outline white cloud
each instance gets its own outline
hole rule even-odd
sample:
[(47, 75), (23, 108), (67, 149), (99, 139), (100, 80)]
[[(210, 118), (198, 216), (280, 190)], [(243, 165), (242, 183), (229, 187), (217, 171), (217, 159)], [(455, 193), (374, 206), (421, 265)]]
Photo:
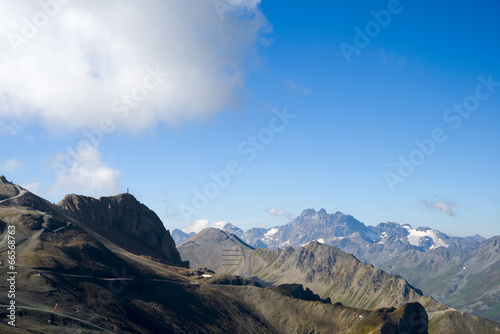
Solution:
[(57, 156), (55, 165), (58, 169), (56, 173), (56, 179), (50, 190), (51, 193), (60, 194), (75, 193), (94, 197), (114, 195), (121, 192), (118, 180), (120, 175), (120, 171), (107, 166), (102, 160), (102, 158), (97, 148), (89, 146), (83, 146), (77, 153), (76, 157), (71, 160), (69, 164), (64, 160), (65, 156), (61, 154)]
[(280, 209), (278, 210), (271, 205), (270, 207), (266, 212), (270, 214), (274, 217), (285, 217), (290, 220), (293, 219), (294, 215), (294, 214), (286, 210), (282, 209)]
[(221, 221), (214, 223), (210, 224), (208, 220), (206, 219), (198, 219), (193, 222), (188, 226), (182, 229), (183, 232), (188, 233), (194, 232), (197, 233), (204, 229), (205, 228), (212, 227), (222, 229), (227, 222), (225, 221)]
[[(28, 118), (42, 122), (54, 129), (67, 129), (97, 127), (103, 118), (109, 118), (119, 127), (140, 131), (161, 122), (173, 123), (184, 120), (201, 118), (238, 103), (238, 87), (244, 86), (245, 69), (257, 60), (257, 46), (263, 37), (262, 33), (269, 25), (258, 6), (261, 0), (227, 0), (230, 8), (221, 14), (214, 5), (215, 1), (199, 0), (172, 1), (154, 0), (146, 1), (118, 0), (100, 1), (96, 0), (78, 1), (46, 0), (39, 3), (57, 4), (44, 11), (36, 0), (17, 1), (8, 0), (0, 2), (0, 32), (3, 37), (0, 44), (0, 120), (6, 119), (23, 122)], [(119, 118), (125, 113), (112, 111), (113, 103), (128, 100), (136, 88), (141, 86), (146, 79), (148, 66), (168, 74), (155, 89), (147, 90), (145, 98), (123, 118)], [(135, 97), (142, 97), (137, 90)]]
[(439, 198), (435, 195), (432, 200), (422, 200), (421, 203), (423, 205), (427, 208), (430, 209), (434, 209), (442, 212), (450, 216), (455, 216), (454, 208), (456, 204), (456, 203), (448, 199), (444, 198)]
[(1, 163), (0, 164), (0, 174), (4, 175), (8, 174), (13, 173), (18, 170), (23, 168), (24, 167), (23, 163), (16, 159), (11, 159)]

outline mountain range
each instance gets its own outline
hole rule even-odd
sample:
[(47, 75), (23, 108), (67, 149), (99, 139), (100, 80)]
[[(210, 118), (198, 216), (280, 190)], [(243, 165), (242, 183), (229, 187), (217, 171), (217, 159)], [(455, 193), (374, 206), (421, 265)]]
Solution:
[[(269, 287), (298, 284), (318, 294), (318, 298), (346, 306), (370, 310), (392, 308), (396, 308), (413, 303), (417, 303), (425, 308), (428, 317), (429, 333), (493, 333), (500, 332), (500, 325), (473, 315), (457, 311), (439, 303), (411, 285), (400, 276), (389, 274), (380, 269), (361, 262), (352, 255), (344, 252), (337, 248), (316, 241), (295, 249), (289, 246), (273, 250), (261, 248), (255, 250), (248, 256), (252, 248), (231, 233), (214, 228), (207, 228), (185, 241), (177, 247), (183, 259), (191, 260), (193, 255), (192, 249), (196, 249), (196, 261), (207, 266), (220, 268), (219, 273), (229, 272), (253, 279), (263, 286)], [(240, 256), (238, 261), (221, 256), (230, 243), (231, 248), (245, 250), (245, 256)], [(251, 275), (247, 274), (250, 267)]]
[[(366, 309), (348, 307), (321, 297), (300, 283), (264, 287), (255, 280), (224, 273), (216, 273), (208, 268), (188, 268), (188, 263), (175, 248), (173, 239), (157, 215), (129, 194), (96, 199), (78, 195), (69, 195), (56, 205), (0, 177), (0, 260), (4, 265), (10, 259), (16, 283), (12, 284), (4, 279), (0, 280), (0, 306), (0, 332), (5, 333), (339, 333), (428, 333), (428, 314), (419, 302), (408, 302), (398, 307)], [(217, 240), (233, 248), (242, 241), (228, 233)], [(485, 333), (495, 333), (495, 324), (481, 321)], [(15, 230), (15, 248), (9, 242)], [(14, 285), (15, 295), (10, 297), (7, 293)], [(8, 257), (14, 248), (15, 262)]]
[(376, 226), (367, 226), (350, 215), (339, 212), (330, 215), (323, 209), (317, 211), (309, 209), (285, 225), (268, 228), (254, 228), (244, 231), (228, 222), (223, 229), (235, 235), (252, 247), (257, 248), (277, 249), (289, 246), (296, 248), (305, 246), (313, 241), (334, 246), (364, 262), (381, 268), (392, 274), (397, 274), (406, 278), (410, 284), (419, 288), (427, 295), (433, 296), (436, 300), (457, 309), (496, 321), (500, 320), (500, 256), (498, 252), (498, 237), (487, 240), (479, 235), (468, 237), (454, 237), (427, 227), (414, 228), (410, 225), (393, 222), (380, 223)]

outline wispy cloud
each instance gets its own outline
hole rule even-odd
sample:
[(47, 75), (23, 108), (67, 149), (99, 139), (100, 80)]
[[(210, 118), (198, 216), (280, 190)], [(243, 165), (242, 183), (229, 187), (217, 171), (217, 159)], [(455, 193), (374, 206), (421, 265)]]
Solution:
[(190, 225), (182, 229), (183, 232), (188, 233), (194, 232), (197, 233), (206, 228), (211, 227), (222, 229), (227, 222), (225, 221), (220, 221), (215, 223), (211, 223), (206, 219), (199, 219), (194, 221), (190, 224)]
[(274, 208), (271, 204), (270, 208), (265, 211), (270, 214), (274, 217), (285, 217), (291, 220), (294, 216), (294, 214), (286, 210), (282, 209), (278, 209)]
[(111, 168), (103, 161), (100, 153), (97, 148), (88, 146), (76, 152), (77, 158), (73, 159), (69, 164), (63, 165), (68, 162), (63, 159), (68, 157), (61, 154), (56, 157), (56, 161), (60, 163), (61, 169), (57, 171), (55, 181), (51, 187), (50, 192), (56, 194), (76, 193), (84, 195), (96, 197), (110, 195), (115, 195), (121, 191), (118, 181), (120, 174), (119, 170)]
[(429, 209), (432, 209), (440, 211), (450, 216), (454, 217), (455, 213), (454, 209), (456, 205), (456, 203), (448, 199), (444, 198), (440, 198), (436, 196), (435, 196), (430, 200), (422, 200), (421, 203), (425, 207)]
[(24, 165), (23, 163), (16, 159), (11, 159), (1, 163), (0, 164), (0, 174), (4, 175), (8, 174), (13, 173), (17, 170), (21, 169), (25, 166)]
[(16, 122), (8, 121), (6, 119), (2, 119), (2, 124), (0, 124), (0, 134), (6, 134), (11, 136), (15, 136), (18, 135), (21, 130), (21, 126), (20, 123)]

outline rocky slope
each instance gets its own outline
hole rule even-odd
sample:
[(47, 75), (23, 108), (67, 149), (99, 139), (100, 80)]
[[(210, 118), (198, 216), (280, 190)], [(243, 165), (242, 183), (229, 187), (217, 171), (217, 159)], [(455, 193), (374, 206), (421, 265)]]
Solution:
[(206, 267), (211, 269), (218, 273), (225, 273), (250, 277), (252, 273), (250, 263), (251, 256), (254, 249), (246, 244), (234, 235), (216, 228), (206, 228), (194, 236), (186, 240), (177, 247), (182, 258), (188, 260), (192, 268), (201, 267)]
[(478, 249), (466, 255), (462, 256), (442, 247), (426, 253), (416, 252), (408, 252), (396, 257), (381, 267), (391, 272), (397, 272), (410, 277), (410, 281), (440, 300), (459, 309), (479, 315), (493, 320), (498, 318), (500, 314), (500, 237), (494, 237), (482, 243)]
[[(382, 270), (358, 261), (355, 257), (342, 251), (335, 247), (316, 242), (312, 242), (305, 246), (295, 249), (288, 247), (284, 249), (258, 249), (252, 252), (250, 264), (252, 276), (246, 276), (257, 280), (261, 285), (270, 287), (286, 284), (299, 284), (317, 294), (319, 298), (324, 300), (328, 298), (334, 303), (340, 303), (345, 306), (372, 310), (383, 308), (399, 307), (409, 303), (418, 303), (424, 306), (429, 316), (430, 324), (434, 326), (433, 331), (442, 331), (443, 326), (449, 330), (449, 317), (455, 322), (463, 322), (476, 330), (469, 332), (479, 334), (484, 332), (493, 333), (500, 332), (500, 325), (488, 321), (477, 317), (463, 314), (436, 302), (431, 297), (425, 296), (401, 277), (388, 274)], [(181, 244), (179, 248), (188, 244), (200, 254), (220, 254), (224, 246), (219, 240), (229, 240), (231, 236), (228, 231), (224, 233), (212, 228), (203, 231)], [(220, 256), (205, 256), (196, 259), (198, 266), (217, 267), (216, 273), (224, 273), (225, 268), (221, 264), (224, 259)], [(180, 251), (185, 258), (194, 261), (191, 253)], [(463, 333), (458, 330), (452, 330), (447, 333)], [(239, 240), (235, 235), (233, 240)]]
[(98, 199), (72, 194), (66, 196), (58, 205), (62, 208), (72, 217), (90, 227), (98, 233), (124, 249), (132, 252), (163, 260), (174, 265), (182, 265), (180, 256), (170, 235), (159, 218), (155, 213), (139, 202), (130, 194), (123, 194), (111, 197), (102, 197)]
[[(397, 309), (392, 308), (373, 311), (347, 308), (343, 306), (327, 304), (320, 301), (305, 301), (288, 297), (277, 291), (252, 287), (236, 288), (232, 286), (225, 286), (220, 288), (224, 293), (241, 301), (244, 307), (251, 310), (255, 316), (265, 320), (265, 323), (269, 324), (274, 333), (341, 333), (346, 334), (369, 333), (402, 333), (427, 334), (428, 323), (427, 314), (421, 305), (417, 303), (407, 304)], [(247, 333), (236, 328), (234, 333)], [(272, 299), (272, 303), (265, 302)]]
[(252, 276), (263, 285), (270, 285), (300, 283), (319, 294), (323, 298), (330, 297), (332, 301), (348, 306), (368, 309), (394, 307), (398, 307), (410, 302), (419, 302), (429, 310), (445, 310), (444, 306), (435, 302), (429, 297), (423, 295), (421, 291), (411, 286), (407, 281), (400, 277), (391, 275), (382, 270), (360, 262), (353, 256), (334, 247), (314, 242), (297, 249), (288, 247), (283, 250), (279, 249), (273, 251), (259, 248), (252, 256)]
[(452, 310), (449, 310), (436, 315), (429, 323), (429, 333), (436, 334), (461, 333), (472, 333), (495, 334), (500, 333), (499, 324), (485, 319), (481, 319), (473, 315)]
[(382, 270), (360, 262), (353, 256), (345, 253), (334, 247), (314, 242), (297, 249), (288, 247), (283, 250), (257, 249), (252, 256), (253, 278), (263, 285), (272, 285), (290, 283), (300, 283), (314, 291), (322, 298), (329, 298), (334, 302), (341, 302), (343, 305), (368, 309), (387, 307), (396, 307), (412, 302), (417, 302), (424, 306), (428, 314), (430, 333), (500, 333), (500, 325), (476, 316), (454, 310), (436, 302), (431, 297), (423, 295), (421, 291), (413, 287), (405, 280), (399, 276), (390, 275)]
[(20, 190), (17, 188), (7, 180), (4, 176), (0, 176), (0, 201), (14, 197), (19, 194)]
[[(252, 285), (250, 280), (227, 278), (210, 282), (201, 275), (210, 271), (170, 266), (144, 257), (142, 251), (145, 244), (136, 237), (137, 245), (130, 245), (131, 237), (126, 241), (115, 239), (119, 244), (142, 250), (137, 253), (127, 251), (111, 240), (108, 230), (111, 226), (119, 228), (119, 233), (136, 233), (147, 237), (151, 232), (144, 228), (137, 233), (123, 225), (126, 219), (112, 219), (122, 210), (126, 212), (127, 208), (108, 211), (108, 220), (97, 216), (98, 211), (106, 215), (106, 207), (100, 207), (105, 202), (111, 210), (123, 201), (139, 209), (138, 213), (128, 212), (133, 217), (144, 215), (145, 220), (149, 219), (148, 211), (138, 206), (133, 199), (119, 196), (103, 201), (79, 198), (68, 201), (76, 205), (72, 209), (52, 204), (17, 186), (13, 186), (18, 190), (12, 192), (0, 190), (4, 200), (0, 201), (0, 259), (7, 259), (9, 226), (14, 226), (16, 233), (16, 294), (15, 327), (8, 325), (6, 305), (10, 303), (6, 293), (0, 295), (0, 333), (229, 333), (427, 333), (426, 312), (417, 304), (410, 304), (398, 309), (362, 310), (289, 296), (281, 292)], [(73, 217), (79, 217), (79, 210), (95, 214), (95, 223), (88, 218), (81, 222)], [(0, 283), (0, 290), (8, 292), (9, 284), (4, 278)], [(161, 253), (166, 258), (175, 260), (175, 254)], [(244, 281), (245, 285), (221, 285), (227, 283)], [(145, 224), (155, 231), (155, 226)]]
[[(314, 241), (335, 246), (344, 251), (355, 255), (358, 259), (404, 277), (413, 285), (421, 289), (425, 294), (434, 296), (437, 300), (460, 310), (470, 312), (494, 320), (500, 319), (498, 287), (500, 283), (498, 279), (486, 285), (481, 283), (486, 279), (500, 276), (500, 267), (493, 264), (500, 260), (500, 255), (496, 253), (489, 253), (488, 267), (479, 267), (471, 264), (486, 256), (478, 254), (491, 248), (484, 238), (477, 235), (472, 237), (451, 237), (439, 231), (424, 227), (413, 228), (407, 224), (402, 225), (394, 222), (381, 223), (376, 226), (366, 226), (351, 216), (340, 213), (328, 214), (324, 209), (317, 211), (308, 208), (299, 216), (286, 225), (269, 228), (254, 228), (245, 232), (233, 225), (227, 224), (224, 229), (235, 233), (243, 240), (254, 247), (274, 249), (287, 246), (300, 247)], [(469, 268), (466, 274), (462, 271), (464, 267)]]

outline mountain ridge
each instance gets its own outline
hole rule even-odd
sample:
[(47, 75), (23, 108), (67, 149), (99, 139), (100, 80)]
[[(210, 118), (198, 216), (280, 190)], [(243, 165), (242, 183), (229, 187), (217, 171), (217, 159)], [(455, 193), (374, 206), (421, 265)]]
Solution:
[[(300, 333), (308, 332), (330, 333), (333, 328), (342, 333), (427, 333), (426, 312), (420, 305), (406, 305), (400, 309), (362, 310), (316, 301), (309, 301), (250, 284), (242, 286), (216, 284), (242, 281), (235, 278), (218, 279), (210, 283), (210, 271), (173, 266), (162, 260), (145, 257), (141, 249), (144, 245), (138, 240), (137, 248), (126, 250), (114, 243), (105, 227), (116, 223), (120, 232), (127, 232), (126, 223), (136, 226), (133, 219), (113, 220), (120, 211), (113, 208), (114, 204), (103, 199), (73, 198), (63, 203), (75, 204), (72, 209), (46, 201), (16, 185), (12, 188), (1, 186), (0, 193), (5, 199), (0, 201), (0, 258), (6, 258), (8, 249), (8, 225), (16, 228), (16, 278), (17, 282), (15, 311), (16, 327), (9, 326), (6, 310), (0, 312), (0, 332), (5, 333), (64, 333), (75, 332), (96, 333), (111, 332), (134, 333), (226, 333), (230, 332), (249, 333)], [(115, 211), (102, 221), (78, 221), (79, 213), (88, 211), (89, 215), (96, 218), (103, 203), (112, 205), (103, 209)], [(10, 304), (6, 294), (0, 294), (0, 306)], [(0, 289), (8, 291), (8, 281), (0, 280)], [(411, 322), (415, 315), (423, 320), (419, 325)], [(95, 229), (100, 223), (104, 224), (100, 234)], [(139, 229), (136, 239), (147, 232)], [(156, 230), (154, 226), (144, 224), (145, 228)], [(127, 246), (121, 239), (113, 240)], [(133, 200), (123, 196), (122, 200)], [(174, 259), (175, 255), (164, 259)]]
[(206, 228), (201, 231), (177, 246), (177, 249), (183, 258), (188, 260), (193, 267), (207, 267), (218, 272), (220, 272), (248, 277), (252, 276), (249, 260), (254, 250), (255, 249), (245, 243), (239, 238), (231, 233), (214, 228)]
[[(73, 194), (67, 195), (57, 205), (62, 208), (72, 217), (97, 231), (102, 235), (124, 249), (135, 252), (144, 252), (145, 255), (154, 257), (176, 265), (188, 265), (182, 263), (174, 242), (158, 216), (143, 204), (138, 202), (132, 194), (124, 193), (115, 196), (96, 198)], [(137, 239), (142, 243), (142, 247), (137, 245)]]
[[(451, 298), (442, 297), (449, 292), (445, 283), (455, 274), (451, 272), (437, 279), (433, 276), (425, 278), (425, 268), (431, 266), (458, 270), (460, 262), (464, 261), (484, 245), (487, 240), (477, 235), (469, 237), (451, 237), (440, 231), (425, 227), (414, 228), (410, 225), (391, 222), (380, 223), (376, 226), (366, 226), (350, 215), (346, 215), (338, 211), (333, 214), (327, 214), (325, 210), (306, 209), (298, 216), (287, 224), (268, 228), (254, 228), (244, 231), (233, 225), (226, 225), (243, 240), (254, 247), (274, 249), (288, 246), (300, 247), (314, 241), (331, 245), (356, 256), (359, 260), (384, 269), (394, 274), (399, 274), (407, 278), (411, 284), (420, 288), (428, 295), (436, 295), (439, 301), (449, 303), (454, 307), (494, 320), (500, 318), (500, 309), (494, 308), (500, 300), (500, 278), (494, 288), (481, 294), (489, 301), (481, 302), (472, 308), (465, 306), (470, 302), (465, 293), (457, 293)], [(481, 279), (470, 280), (467, 290), (480, 290), (479, 283)], [(435, 264), (429, 263), (418, 264), (431, 255)], [(488, 275), (500, 275), (500, 268)], [(459, 285), (464, 288), (467, 282), (461, 281)], [(494, 293), (493, 297), (488, 297), (488, 293)], [(412, 267), (413, 261), (418, 263)]]
[[(413, 287), (403, 277), (396, 275), (391, 275), (378, 268), (360, 262), (354, 255), (346, 253), (335, 247), (314, 241), (296, 249), (288, 246), (283, 249), (278, 248), (273, 250), (260, 248), (253, 251), (250, 260), (251, 277), (247, 273), (235, 272), (247, 278), (252, 278), (265, 287), (272, 287), (298, 284), (318, 294), (318, 298), (349, 307), (373, 310), (387, 308), (396, 308), (412, 303), (423, 305), (428, 315), (428, 323), (434, 327), (432, 333), (462, 333), (457, 326), (453, 327), (455, 322), (461, 322), (472, 328), (478, 323), (482, 325), (470, 332), (479, 334), (490, 333), (500, 333), (500, 325), (478, 317), (470, 315), (464, 316), (462, 313), (438, 303), (428, 296), (424, 296), (421, 291)], [(191, 260), (191, 254), (182, 249), (187, 245), (198, 250), (198, 254), (212, 254), (217, 252), (213, 249), (219, 248), (219, 253), (226, 246), (218, 240), (213, 235), (228, 237), (229, 232), (223, 232), (213, 228), (206, 228), (196, 235), (185, 241), (178, 248), (185, 259)], [(223, 275), (226, 269), (221, 263), (225, 260), (221, 256), (215, 257), (207, 255), (204, 259), (199, 256), (196, 260), (199, 264), (218, 268), (217, 273)], [(449, 317), (455, 319), (450, 323)], [(247, 257), (241, 261), (249, 261)]]

